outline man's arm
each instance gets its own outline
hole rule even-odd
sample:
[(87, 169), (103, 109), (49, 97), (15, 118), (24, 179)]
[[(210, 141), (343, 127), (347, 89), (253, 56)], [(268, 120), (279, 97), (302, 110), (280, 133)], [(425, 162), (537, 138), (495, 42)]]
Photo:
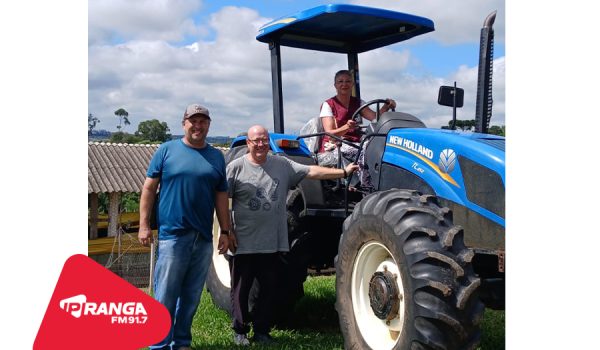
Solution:
[(352, 172), (358, 170), (359, 166), (353, 163), (349, 163), (344, 169), (324, 167), (318, 166), (309, 166), (310, 170), (306, 177), (310, 179), (334, 179), (343, 178), (351, 174)]
[(155, 200), (156, 193), (159, 183), (159, 178), (151, 178), (147, 177), (144, 183), (140, 197), (140, 226), (138, 234), (138, 239), (141, 244), (148, 247), (154, 241), (150, 225), (150, 218)]
[[(215, 205), (215, 209), (217, 218), (221, 231), (228, 231), (231, 235), (231, 224), (229, 212), (229, 207), (228, 192), (216, 192)], [(218, 250), (220, 255), (226, 253), (229, 248), (229, 234), (222, 234), (219, 232)]]

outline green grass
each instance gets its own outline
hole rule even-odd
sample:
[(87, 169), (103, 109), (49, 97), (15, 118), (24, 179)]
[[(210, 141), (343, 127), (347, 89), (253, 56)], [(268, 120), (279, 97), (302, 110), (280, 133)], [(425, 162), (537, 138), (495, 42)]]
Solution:
[(505, 312), (491, 309), (486, 309), (484, 315), (481, 328), (482, 330), (482, 338), (479, 349), (484, 350), (494, 350), (505, 349)]
[[(339, 327), (337, 314), (334, 308), (335, 296), (335, 276), (321, 276), (319, 277), (309, 277), (305, 285), (305, 296), (297, 303), (293, 318), (286, 329), (274, 329), (271, 334), (276, 339), (276, 344), (268, 347), (255, 345), (251, 346), (252, 349), (324, 349), (330, 350), (337, 349), (343, 349), (343, 340)], [(210, 296), (205, 290), (202, 295), (201, 304), (195, 316), (192, 329), (193, 340), (192, 349), (234, 349), (241, 348), (234, 345), (232, 339), (231, 321), (227, 313), (215, 307)], [(504, 311), (498, 311), (486, 309), (482, 325), (482, 341), (479, 349), (486, 350), (499, 350), (505, 348), (505, 326)]]

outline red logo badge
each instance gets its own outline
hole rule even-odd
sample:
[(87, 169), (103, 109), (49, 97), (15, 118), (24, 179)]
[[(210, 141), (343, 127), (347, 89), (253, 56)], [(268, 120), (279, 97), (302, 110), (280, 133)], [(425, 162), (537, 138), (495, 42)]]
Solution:
[(85, 255), (74, 255), (66, 261), (47, 309), (34, 343), (33, 350), (80, 348), (91, 349), (120, 349), (125, 350), (142, 348), (158, 342), (166, 336), (169, 330), (171, 321), (168, 311), (164, 306), (142, 291), (127, 282)]

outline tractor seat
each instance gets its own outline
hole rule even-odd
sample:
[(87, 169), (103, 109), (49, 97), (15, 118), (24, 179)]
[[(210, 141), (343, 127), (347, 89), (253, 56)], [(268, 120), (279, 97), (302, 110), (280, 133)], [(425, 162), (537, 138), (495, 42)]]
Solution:
[[(299, 135), (304, 135), (317, 133), (325, 131), (324, 130), (319, 116), (312, 118), (299, 130)], [(304, 142), (311, 153), (316, 154), (320, 147), (322, 136), (313, 136), (315, 137), (304, 138)]]
[(367, 129), (367, 134), (375, 133), (386, 134), (392, 129), (399, 128), (426, 128), (425, 124), (421, 120), (414, 116), (406, 113), (398, 112), (393, 112), (389, 111), (384, 113), (380, 116), (378, 121), (370, 124)]
[[(314, 136), (312, 137), (304, 138), (304, 142), (314, 158), (317, 165), (328, 167), (335, 167), (337, 164), (337, 152), (325, 152), (319, 153), (323, 136)], [(304, 135), (318, 133), (324, 131), (321, 120), (321, 117), (317, 116), (317, 117), (312, 118), (300, 129), (299, 134)]]

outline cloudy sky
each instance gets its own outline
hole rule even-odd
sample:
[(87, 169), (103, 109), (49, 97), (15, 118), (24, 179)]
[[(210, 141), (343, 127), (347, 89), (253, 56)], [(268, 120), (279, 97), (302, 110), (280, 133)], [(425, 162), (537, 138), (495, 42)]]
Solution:
[[(117, 131), (118, 119), (113, 112), (120, 108), (127, 110), (131, 124), (123, 130), (133, 133), (141, 121), (155, 119), (167, 122), (173, 134), (181, 134), (181, 116), (186, 105), (190, 103), (205, 104), (210, 110), (214, 121), (211, 126), (211, 135), (234, 136), (257, 123), (273, 128), (270, 59), (267, 45), (255, 39), (259, 27), (273, 19), (326, 3), (312, 0), (295, 1), (139, 0), (90, 0), (88, 4), (88, 112), (100, 119), (97, 129)], [(397, 100), (398, 110), (419, 116), (429, 127), (446, 126), (452, 115), (452, 108), (437, 106), (437, 92), (440, 85), (452, 85), (454, 81), (465, 90), (465, 106), (458, 111), (458, 119), (473, 119), (476, 93), (479, 35), (484, 19), (494, 10), (498, 11), (495, 26), (494, 99), (492, 124), (503, 125), (505, 116), (504, 32), (505, 14), (503, 0), (466, 0), (450, 3), (444, 0), (397, 1), (361, 0), (338, 2), (390, 9), (430, 18), (434, 21), (436, 30), (415, 39), (359, 55), (361, 70), (361, 94), (364, 100), (389, 97)], [(323, 100), (334, 95), (333, 73), (347, 66), (345, 55), (282, 47), (284, 109), (286, 132), (296, 132), (310, 118), (316, 116)]]
[[(0, 73), (2, 132), (2, 199), (6, 204), (0, 212), (5, 250), (0, 256), (0, 266), (19, 266), (3, 270), (5, 281), (18, 281), (17, 288), (7, 288), (0, 302), (0, 323), (14, 335), (3, 340), (3, 348), (21, 348), (33, 342), (65, 260), (75, 253), (87, 254), (87, 173), (87, 137), (81, 116), (88, 111), (101, 118), (100, 128), (116, 131), (115, 109), (127, 108), (133, 123), (124, 130), (134, 132), (140, 120), (155, 118), (167, 121), (176, 134), (184, 106), (191, 102), (205, 102), (223, 122), (213, 123), (213, 134), (235, 135), (254, 121), (272, 127), (268, 49), (254, 40), (257, 28), (267, 20), (322, 4), (318, 1), (167, 1), (158, 3), (136, 0), (92, 0), (88, 1), (7, 1), (0, 3), (0, 38), (4, 48)], [(458, 117), (472, 118), (479, 30), (490, 11), (499, 10), (496, 22), (495, 102), (492, 123), (502, 123), (505, 111), (510, 128), (507, 146), (507, 243), (509, 275), (507, 282), (507, 348), (591, 349), (597, 325), (585, 316), (600, 314), (600, 303), (585, 297), (570, 283), (553, 283), (550, 294), (522, 286), (545, 286), (550, 281), (589, 281), (596, 273), (599, 237), (594, 225), (600, 194), (597, 171), (590, 171), (600, 128), (597, 101), (597, 83), (600, 79), (597, 50), (597, 4), (587, 0), (560, 2), (507, 0), (507, 16), (502, 1), (468, 0), (361, 1), (362, 5), (392, 8), (433, 19), (437, 31), (390, 48), (360, 56), (364, 98), (394, 97), (402, 109), (422, 117), (430, 125), (450, 119), (450, 110), (435, 107), (437, 86), (455, 81), (465, 89), (466, 105)], [(286, 128), (316, 114), (321, 100), (332, 95), (331, 74), (346, 63), (320, 54), (283, 49)], [(510, 66), (505, 97), (504, 62), (505, 22)], [(568, 307), (552, 308), (558, 297), (568, 301)], [(549, 268), (539, 268), (544, 261), (558, 261)]]

